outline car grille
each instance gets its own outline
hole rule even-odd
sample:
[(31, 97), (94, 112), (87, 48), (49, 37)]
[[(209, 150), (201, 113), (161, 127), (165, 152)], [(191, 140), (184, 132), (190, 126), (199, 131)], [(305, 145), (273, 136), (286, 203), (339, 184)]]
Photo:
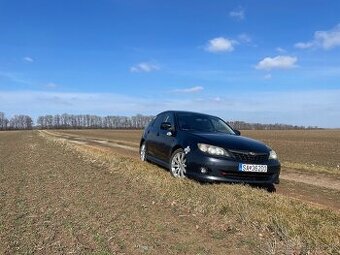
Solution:
[(234, 151), (232, 150), (230, 151), (236, 160), (240, 162), (247, 163), (263, 163), (267, 161), (269, 156), (269, 154), (267, 153), (257, 153), (241, 151)]
[(255, 173), (237, 172), (221, 171), (221, 175), (229, 179), (229, 180), (242, 181), (265, 181), (271, 181), (273, 177), (273, 174), (267, 173)]

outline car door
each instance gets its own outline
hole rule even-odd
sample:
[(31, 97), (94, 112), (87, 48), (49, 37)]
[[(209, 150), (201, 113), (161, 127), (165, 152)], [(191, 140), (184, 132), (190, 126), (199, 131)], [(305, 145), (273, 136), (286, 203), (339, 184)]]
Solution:
[(176, 134), (175, 129), (174, 114), (171, 112), (167, 113), (165, 113), (164, 116), (162, 123), (167, 122), (171, 124), (171, 130), (167, 130), (160, 127), (159, 132), (159, 141), (157, 144), (157, 149), (159, 154), (159, 158), (164, 161), (167, 162), (169, 161), (169, 156), (171, 152), (173, 145), (175, 141), (175, 136)]
[(159, 132), (160, 126), (164, 118), (164, 114), (159, 114), (154, 121), (154, 122), (147, 135), (147, 139), (146, 143), (147, 149), (149, 155), (154, 157), (159, 158), (159, 153), (158, 149), (160, 141)]

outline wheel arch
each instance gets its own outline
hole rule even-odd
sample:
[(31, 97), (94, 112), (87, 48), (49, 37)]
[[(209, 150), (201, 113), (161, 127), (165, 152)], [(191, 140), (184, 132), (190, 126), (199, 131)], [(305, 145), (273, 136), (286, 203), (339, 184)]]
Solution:
[(140, 142), (140, 143), (139, 147), (143, 146), (142, 145), (145, 141), (145, 139), (143, 137)]
[(171, 160), (171, 157), (175, 150), (176, 151), (178, 149), (182, 149), (184, 148), (180, 145), (178, 144), (174, 146), (171, 151), (169, 156), (169, 160)]

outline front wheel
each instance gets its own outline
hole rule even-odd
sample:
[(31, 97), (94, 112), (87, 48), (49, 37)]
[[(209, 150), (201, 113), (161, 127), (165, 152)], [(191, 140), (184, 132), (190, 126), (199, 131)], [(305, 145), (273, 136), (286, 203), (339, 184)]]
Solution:
[(186, 173), (186, 155), (183, 149), (178, 149), (174, 151), (171, 157), (170, 164), (170, 171), (173, 176), (177, 178), (184, 178)]
[(270, 184), (266, 186), (266, 190), (270, 193), (275, 193), (276, 192), (276, 188), (274, 184)]

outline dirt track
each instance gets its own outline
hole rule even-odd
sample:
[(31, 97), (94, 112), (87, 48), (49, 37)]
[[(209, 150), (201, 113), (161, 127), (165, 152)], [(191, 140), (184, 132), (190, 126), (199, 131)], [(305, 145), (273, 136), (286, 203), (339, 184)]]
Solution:
[(161, 203), (157, 194), (150, 192), (147, 187), (141, 187), (131, 186), (130, 181), (118, 174), (112, 175), (104, 165), (92, 162), (75, 152), (71, 153), (39, 136), (36, 132), (9, 132), (0, 134), (0, 254), (144, 254), (179, 254), (187, 252), (194, 254), (219, 254), (222, 250), (224, 254), (236, 252), (233, 246), (226, 247), (225, 243), (233, 239), (213, 239), (208, 229), (202, 228), (199, 221), (194, 217), (188, 217), (183, 221), (182, 216), (188, 213), (182, 208), (177, 208)]
[[(330, 208), (337, 210), (340, 210), (340, 184), (339, 180), (327, 176), (303, 173), (288, 169), (284, 169), (281, 178), (281, 184), (277, 186), (277, 193), (285, 195), (300, 200), (309, 202), (316, 206)], [(96, 137), (90, 137), (83, 135), (78, 135), (65, 133), (61, 133), (53, 131), (40, 131), (45, 134), (79, 144), (84, 144), (106, 148), (125, 156), (129, 156), (134, 158), (138, 158), (138, 143), (125, 140), (114, 140), (100, 139)]]
[[(188, 181), (178, 182), (156, 167), (143, 163), (143, 173), (147, 168), (153, 173), (147, 183), (140, 181), (135, 168), (139, 166), (139, 161), (129, 160), (129, 156), (137, 153), (120, 146), (109, 146), (105, 143), (92, 141), (84, 142), (78, 138), (74, 140), (79, 146), (72, 146), (55, 141), (34, 131), (26, 132), (0, 132), (0, 254), (235, 254), (263, 254), (275, 251), (287, 252), (296, 250), (301, 251), (311, 236), (319, 236), (314, 230), (315, 225), (331, 243), (322, 248), (332, 254), (337, 248), (337, 226), (337, 214), (328, 210), (316, 210), (299, 203), (288, 200), (283, 201), (283, 197), (255, 190), (253, 195), (249, 187), (223, 185), (203, 186)], [(192, 203), (190, 196), (195, 189), (199, 199), (208, 195), (208, 199), (196, 200), (210, 203), (210, 207), (215, 206), (214, 199), (222, 199), (217, 205), (228, 199), (229, 202), (213, 213), (206, 214), (199, 204), (194, 203), (195, 207), (186, 207), (188, 202)], [(281, 235), (283, 230), (295, 231), (297, 225), (307, 233), (303, 240)], [(180, 201), (175, 202), (177, 195), (158, 194), (163, 189), (172, 193), (179, 189), (183, 192), (188, 189), (183, 205)], [(84, 150), (110, 155), (114, 162), (97, 159), (88, 155)], [(263, 220), (268, 224), (262, 230), (256, 227), (254, 232), (254, 218), (260, 213), (264, 214)], [(275, 214), (272, 222), (267, 220), (268, 210), (262, 210), (262, 205), (267, 203), (262, 197), (267, 197), (271, 206), (270, 215)], [(163, 186), (155, 189), (153, 181), (159, 177)], [(280, 220), (282, 211), (289, 219), (288, 223)], [(307, 248), (313, 250), (324, 243), (319, 241), (318, 246)], [(224, 197), (228, 189), (230, 193), (229, 197)], [(121, 157), (117, 152), (122, 153), (126, 157)], [(125, 170), (131, 174), (121, 174)], [(214, 189), (212, 194), (206, 192)], [(281, 229), (275, 230), (276, 225)], [(289, 182), (288, 185), (297, 186)], [(229, 210), (235, 210), (233, 214)]]

